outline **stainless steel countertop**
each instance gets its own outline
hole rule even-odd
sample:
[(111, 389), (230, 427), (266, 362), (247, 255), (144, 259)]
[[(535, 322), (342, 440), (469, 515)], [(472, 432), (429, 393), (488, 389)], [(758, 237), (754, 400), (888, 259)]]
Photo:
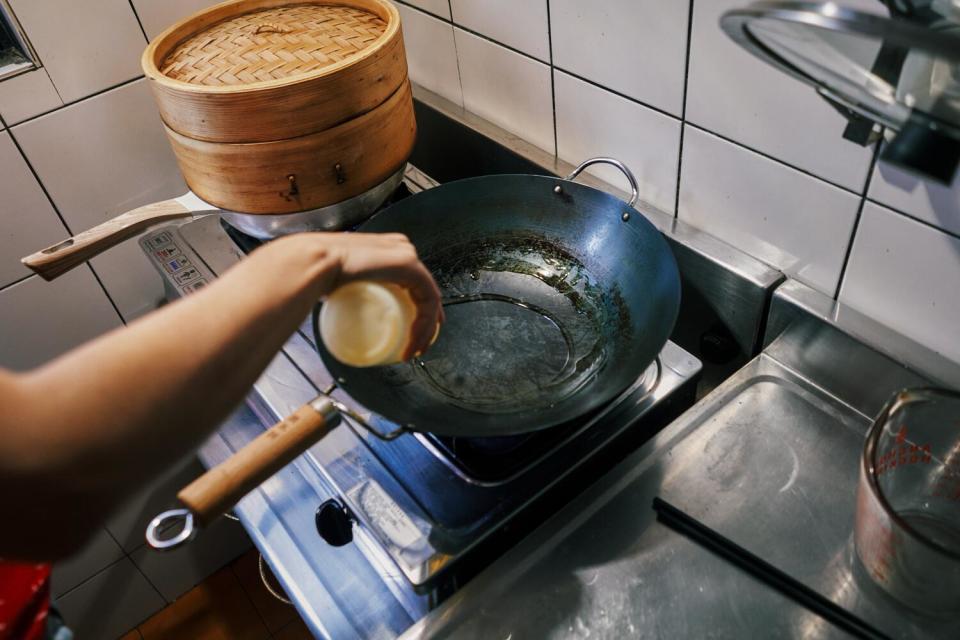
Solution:
[[(749, 637), (840, 638), (847, 634), (704, 548), (656, 521), (650, 502), (659, 495), (895, 638), (960, 638), (960, 619), (938, 620), (915, 615), (884, 594), (856, 564), (852, 538), (858, 463), (870, 417), (847, 398), (839, 396), (769, 354), (763, 352), (442, 605), (405, 632), (402, 638), (556, 638), (689, 637), (736, 638)], [(850, 353), (855, 337), (871, 333), (870, 320), (861, 318), (856, 331), (834, 331), (823, 350), (809, 340), (812, 326), (830, 327), (831, 317), (806, 315), (800, 302), (809, 298), (803, 286), (792, 285), (773, 303), (776, 312), (805, 322), (784, 321), (767, 349), (799, 363), (817, 356), (840, 358)], [(902, 379), (879, 369), (902, 367), (901, 363), (871, 359), (860, 360), (875, 368), (859, 372), (860, 387), (870, 380)], [(823, 361), (804, 372), (824, 371)], [(906, 379), (923, 381), (915, 372)]]

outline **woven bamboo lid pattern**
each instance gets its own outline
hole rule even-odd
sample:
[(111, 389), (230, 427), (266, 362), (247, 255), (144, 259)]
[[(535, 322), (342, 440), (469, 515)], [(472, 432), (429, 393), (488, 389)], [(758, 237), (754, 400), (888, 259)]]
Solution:
[(162, 74), (172, 79), (196, 85), (215, 86), (237, 86), (306, 75), (354, 56), (372, 44), (385, 32), (387, 25), (379, 16), (359, 8), (339, 5), (301, 4), (255, 11), (225, 20), (193, 35), (175, 47), (159, 66)]

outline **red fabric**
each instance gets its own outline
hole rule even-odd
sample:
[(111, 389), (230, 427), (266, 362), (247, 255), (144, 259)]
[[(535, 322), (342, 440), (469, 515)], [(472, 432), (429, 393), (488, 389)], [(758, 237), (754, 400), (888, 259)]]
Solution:
[(50, 564), (15, 563), (0, 559), (0, 640), (43, 640), (46, 634), (46, 626), (50, 597)]

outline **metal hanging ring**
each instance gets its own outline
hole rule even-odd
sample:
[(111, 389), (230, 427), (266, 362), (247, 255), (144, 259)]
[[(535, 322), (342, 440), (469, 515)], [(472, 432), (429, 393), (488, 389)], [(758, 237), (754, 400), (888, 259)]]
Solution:
[[(192, 538), (197, 531), (193, 512), (185, 507), (166, 511), (153, 518), (146, 529), (146, 538), (149, 545), (156, 550), (168, 550), (178, 547)], [(170, 538), (163, 537), (163, 533), (179, 522), (183, 522), (182, 529), (177, 535)]]

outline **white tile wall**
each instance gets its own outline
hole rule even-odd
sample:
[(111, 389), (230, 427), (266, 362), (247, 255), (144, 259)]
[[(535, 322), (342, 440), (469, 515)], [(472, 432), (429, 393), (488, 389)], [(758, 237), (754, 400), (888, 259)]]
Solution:
[(406, 56), (411, 80), (461, 106), (463, 102), (454, 36), (452, 25), (421, 11), (402, 5), (398, 5), (404, 37)]
[(893, 165), (882, 162), (877, 162), (868, 194), (869, 198), (910, 215), (956, 235), (960, 235), (960, 172), (950, 187), (939, 183), (924, 179)]
[(71, 0), (10, 0), (13, 10), (64, 102), (70, 102), (141, 75), (139, 59), (146, 42), (135, 15), (131, 9), (128, 0), (86, 0), (82, 2)]
[(960, 238), (942, 232), (873, 203), (867, 203), (864, 208), (840, 294), (841, 301), (953, 360), (960, 362), (960, 342), (957, 338), (960, 324)]
[[(139, 80), (14, 127), (13, 131), (58, 209), (74, 233), (79, 232), (135, 207), (184, 194), (187, 188), (181, 177), (145, 80)], [(163, 296), (162, 285), (155, 272), (134, 241), (129, 241), (93, 260), (93, 264), (125, 319), (130, 320), (152, 309)]]
[(28, 269), (20, 264), (20, 257), (30, 254), (61, 239), (66, 231), (7, 131), (0, 134), (0, 193), (2, 197), (2, 207), (0, 211), (0, 287), (31, 274)]
[(0, 358), (0, 367), (17, 370), (26, 370), (39, 365), (92, 338), (121, 325), (120, 320), (88, 268), (82, 266), (49, 283), (34, 276), (0, 291)]
[(404, 3), (422, 9), (442, 18), (449, 20), (451, 16), (450, 7), (448, 0), (404, 0)]
[(543, 0), (450, 0), (453, 22), (548, 63), (551, 59), (548, 38), (547, 2)]
[(554, 152), (554, 129), (550, 73), (549, 66), (517, 53), (457, 28), (455, 36), (465, 108), (526, 139), (542, 149)]
[(219, 0), (131, 0), (142, 25), (147, 36), (151, 40), (176, 22), (198, 11), (218, 3)]
[(129, 558), (123, 558), (117, 562), (56, 599), (55, 603), (78, 639), (89, 640), (114, 640), (163, 607), (167, 603), (137, 569)]
[[(718, 26), (719, 17), (727, 10), (744, 6), (743, 0), (704, 0), (694, 3), (686, 117), (688, 121), (760, 151), (844, 187), (859, 192), (864, 188), (872, 151), (841, 139), (847, 121), (811, 89), (759, 60), (736, 45)], [(880, 5), (873, 0), (857, 0), (856, 4)]]
[(680, 117), (682, 109), (689, 3), (677, 0), (600, 0), (596, 2), (584, 2), (580, 0), (551, 0), (550, 14), (554, 64), (558, 67)]
[(679, 210), (680, 218), (761, 259), (821, 291), (833, 295), (838, 284), (844, 259), (861, 198), (685, 124)]
[(0, 82), (0, 114), (6, 123), (13, 125), (26, 119), (54, 109), (64, 105), (45, 69), (41, 68), (12, 77)]
[[(582, 81), (561, 71), (554, 71), (555, 84), (558, 156), (576, 165), (593, 156), (611, 156), (624, 162), (634, 174), (641, 186), (640, 195), (642, 201), (674, 215), (680, 146), (680, 121)], [(609, 182), (629, 191), (628, 183), (617, 169), (597, 165), (587, 170)]]
[[(464, 107), (549, 151), (553, 132), (559, 157), (572, 163), (597, 154), (619, 156), (637, 171), (643, 198), (661, 210), (676, 210), (680, 217), (828, 294), (836, 295), (853, 239), (856, 216), (866, 198), (893, 208), (901, 225), (917, 225), (908, 216), (960, 237), (960, 177), (949, 188), (919, 179), (894, 167), (877, 162), (865, 194), (875, 149), (862, 147), (841, 138), (847, 121), (812, 90), (740, 49), (718, 26), (723, 12), (745, 5), (741, 0), (658, 1), (652, 0), (548, 0), (548, 55), (542, 54), (541, 3), (450, 0)], [(407, 46), (433, 52), (450, 49), (433, 42), (439, 30), (408, 33)], [(955, 268), (948, 251), (925, 256), (926, 279)], [(453, 72), (418, 63), (417, 81), (440, 83)], [(548, 106), (546, 65), (498, 46), (487, 38), (552, 63), (552, 105)], [(876, 0), (843, 0), (844, 7), (886, 15), (884, 5)], [(844, 285), (844, 296), (864, 304), (854, 293), (861, 286), (876, 295), (863, 277)], [(890, 323), (919, 334), (929, 329), (922, 319), (912, 325), (907, 315)], [(598, 176), (622, 186), (614, 170), (597, 170)], [(680, 167), (679, 203), (675, 203), (678, 163)], [(456, 27), (457, 23), (485, 37), (480, 39)], [(951, 290), (935, 288), (938, 301)], [(858, 238), (873, 227), (860, 224)], [(552, 131), (548, 107), (555, 111)], [(688, 123), (679, 137), (680, 119)]]

